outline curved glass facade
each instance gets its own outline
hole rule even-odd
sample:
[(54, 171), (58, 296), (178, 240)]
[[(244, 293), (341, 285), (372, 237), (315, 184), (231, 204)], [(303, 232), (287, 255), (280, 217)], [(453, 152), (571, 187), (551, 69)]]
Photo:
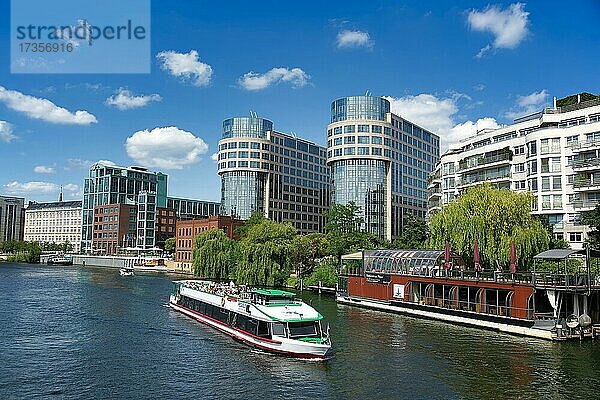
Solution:
[(331, 123), (347, 120), (354, 120), (358, 119), (367, 120), (379, 120), (384, 121), (386, 113), (390, 113), (390, 105), (389, 101), (380, 97), (362, 96), (351, 96), (338, 99), (332, 102), (331, 107)]
[(385, 228), (386, 224), (386, 173), (386, 162), (381, 160), (363, 159), (351, 159), (333, 162), (331, 166), (332, 180), (332, 204), (345, 204), (352, 202), (361, 207), (363, 217), (365, 221), (365, 228), (370, 232), (382, 238), (386, 236)]
[(265, 184), (266, 176), (264, 173), (242, 170), (240, 171), (226, 172), (222, 174), (221, 202), (222, 206), (222, 212), (233, 217), (240, 219), (248, 219), (251, 215), (253, 211), (264, 209)]
[(273, 131), (273, 122), (267, 119), (250, 117), (233, 117), (235, 118), (230, 118), (223, 121), (223, 138), (240, 137), (266, 138), (268, 131)]

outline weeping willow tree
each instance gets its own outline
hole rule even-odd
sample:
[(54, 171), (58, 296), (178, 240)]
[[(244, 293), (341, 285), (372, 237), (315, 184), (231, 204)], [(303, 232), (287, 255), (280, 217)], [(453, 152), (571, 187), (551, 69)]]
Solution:
[(517, 261), (517, 268), (522, 271), (530, 266), (534, 255), (548, 249), (549, 235), (542, 223), (530, 214), (531, 205), (535, 198), (531, 193), (517, 193), (504, 189), (495, 189), (489, 184), (483, 184), (472, 188), (445, 207), (431, 218), (429, 227), (431, 232), (429, 247), (443, 249), (447, 239), (450, 243), (453, 252), (458, 253), (468, 265), (473, 265), (473, 244), (476, 239), (479, 247), (482, 267), (495, 270), (497, 263), (506, 271), (510, 262), (510, 243), (514, 240), (516, 245)]
[(199, 234), (195, 238), (193, 257), (193, 267), (195, 275), (206, 278), (223, 279), (229, 279), (235, 272), (236, 264), (235, 266), (236, 243), (232, 240), (220, 229), (210, 229)]
[(268, 220), (264, 220), (248, 230), (245, 237), (239, 243), (239, 260), (236, 273), (237, 282), (253, 285), (277, 286), (283, 284), (290, 274), (292, 266), (292, 251), (294, 238), (297, 234), (296, 229), (289, 223), (281, 224)]

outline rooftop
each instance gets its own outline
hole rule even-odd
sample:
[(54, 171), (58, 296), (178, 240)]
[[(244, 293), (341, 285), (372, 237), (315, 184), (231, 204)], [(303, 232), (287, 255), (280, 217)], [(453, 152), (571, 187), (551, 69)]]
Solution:
[(42, 203), (30, 202), (28, 206), (27, 205), (27, 210), (49, 209), (60, 208), (82, 208), (82, 201), (64, 201), (62, 202), (46, 202)]
[(281, 290), (273, 289), (254, 289), (251, 293), (256, 293), (262, 295), (274, 297), (291, 297), (295, 296), (295, 293), (290, 292)]

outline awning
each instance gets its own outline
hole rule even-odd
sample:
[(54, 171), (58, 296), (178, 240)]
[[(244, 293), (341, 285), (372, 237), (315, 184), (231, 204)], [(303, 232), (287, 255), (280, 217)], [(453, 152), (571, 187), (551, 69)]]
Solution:
[(564, 249), (551, 249), (538, 254), (534, 256), (534, 259), (542, 259), (559, 260), (563, 260), (569, 257), (574, 254), (580, 254), (580, 252), (576, 250)]
[(344, 260), (362, 260), (362, 251), (357, 252), (344, 255), (342, 255), (341, 259)]

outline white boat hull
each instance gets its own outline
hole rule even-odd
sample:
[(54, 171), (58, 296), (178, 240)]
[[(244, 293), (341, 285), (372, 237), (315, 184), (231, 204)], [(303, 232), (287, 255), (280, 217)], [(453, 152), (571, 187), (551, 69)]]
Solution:
[(270, 339), (258, 337), (228, 325), (192, 310), (177, 304), (171, 298), (169, 303), (170, 307), (179, 312), (220, 331), (248, 345), (265, 351), (294, 357), (310, 359), (326, 359), (330, 357), (331, 351), (331, 347), (327, 345), (304, 342), (285, 338), (278, 338)]

